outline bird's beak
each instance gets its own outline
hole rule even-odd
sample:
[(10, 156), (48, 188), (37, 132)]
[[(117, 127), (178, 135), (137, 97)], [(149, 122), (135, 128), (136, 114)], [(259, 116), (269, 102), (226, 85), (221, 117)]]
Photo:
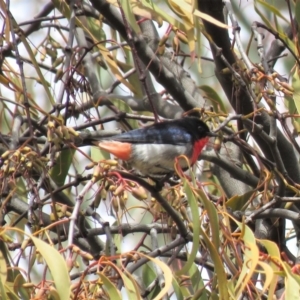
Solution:
[(212, 132), (208, 132), (207, 136), (212, 137), (216, 137), (219, 135), (216, 133)]

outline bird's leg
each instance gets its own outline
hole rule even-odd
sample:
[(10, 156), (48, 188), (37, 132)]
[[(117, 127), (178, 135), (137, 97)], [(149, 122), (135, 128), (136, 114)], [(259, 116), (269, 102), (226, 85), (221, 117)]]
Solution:
[(158, 191), (161, 191), (164, 186), (164, 183), (167, 182), (171, 184), (169, 185), (174, 185), (174, 183), (171, 179), (171, 178), (173, 175), (173, 173), (171, 172), (167, 174), (160, 177), (149, 177), (155, 182), (155, 186)]
[(159, 192), (161, 191), (164, 186), (164, 180), (163, 180), (156, 178), (150, 178), (154, 181), (155, 185), (155, 189)]

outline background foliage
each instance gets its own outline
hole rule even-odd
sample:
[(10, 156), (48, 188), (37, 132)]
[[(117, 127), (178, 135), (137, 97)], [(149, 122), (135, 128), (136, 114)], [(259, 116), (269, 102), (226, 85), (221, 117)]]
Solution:
[[(299, 227), (300, 175), (299, 160), (300, 102), (298, 25), (300, 21), (300, 2), (296, 0), (279, 1), (179, 0), (160, 1), (130, 0), (50, 1), (28, 2), (0, 0), (1, 21), (0, 52), (0, 168), (1, 205), (0, 262), (0, 299), (270, 299), (299, 299)], [(166, 183), (160, 192), (150, 179), (139, 177), (130, 171), (130, 166), (91, 146), (91, 138), (109, 136), (121, 131), (140, 127), (149, 122), (183, 117), (187, 113), (202, 118), (219, 137), (211, 140), (200, 158), (201, 162), (173, 185)]]

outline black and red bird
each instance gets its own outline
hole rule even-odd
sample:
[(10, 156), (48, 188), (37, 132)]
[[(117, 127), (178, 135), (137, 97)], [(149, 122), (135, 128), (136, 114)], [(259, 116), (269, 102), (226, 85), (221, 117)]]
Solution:
[[(197, 161), (198, 157), (208, 141), (209, 137), (214, 135), (209, 129), (207, 125), (202, 121), (194, 117), (185, 117), (185, 118), (158, 123), (139, 129), (132, 130), (128, 132), (113, 136), (108, 139), (102, 140), (94, 143), (102, 149), (107, 151), (118, 158), (128, 162), (136, 169), (144, 175), (152, 177), (160, 177), (174, 172), (174, 165), (176, 157), (184, 154), (188, 159), (191, 166)], [(188, 167), (186, 160), (180, 158), (179, 162), (181, 169), (187, 169)]]

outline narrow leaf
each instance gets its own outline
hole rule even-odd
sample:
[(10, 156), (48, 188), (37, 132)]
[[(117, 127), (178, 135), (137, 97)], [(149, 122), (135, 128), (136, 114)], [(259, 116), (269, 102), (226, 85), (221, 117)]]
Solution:
[(61, 299), (70, 299), (71, 293), (70, 291), (71, 283), (66, 263), (61, 254), (54, 248), (49, 245), (43, 241), (31, 235), (31, 238), (37, 249), (42, 256), (45, 260), (50, 271), (58, 293)]
[(185, 178), (184, 180), (184, 188), (190, 208), (191, 208), (192, 215), (193, 221), (192, 219), (193, 225), (193, 244), (191, 252), (186, 263), (182, 269), (178, 271), (177, 270), (177, 275), (181, 275), (187, 273), (188, 271), (191, 267), (193, 263), (198, 251), (200, 238), (199, 234), (200, 234), (199, 228), (200, 228), (198, 205), (194, 194), (187, 180)]

